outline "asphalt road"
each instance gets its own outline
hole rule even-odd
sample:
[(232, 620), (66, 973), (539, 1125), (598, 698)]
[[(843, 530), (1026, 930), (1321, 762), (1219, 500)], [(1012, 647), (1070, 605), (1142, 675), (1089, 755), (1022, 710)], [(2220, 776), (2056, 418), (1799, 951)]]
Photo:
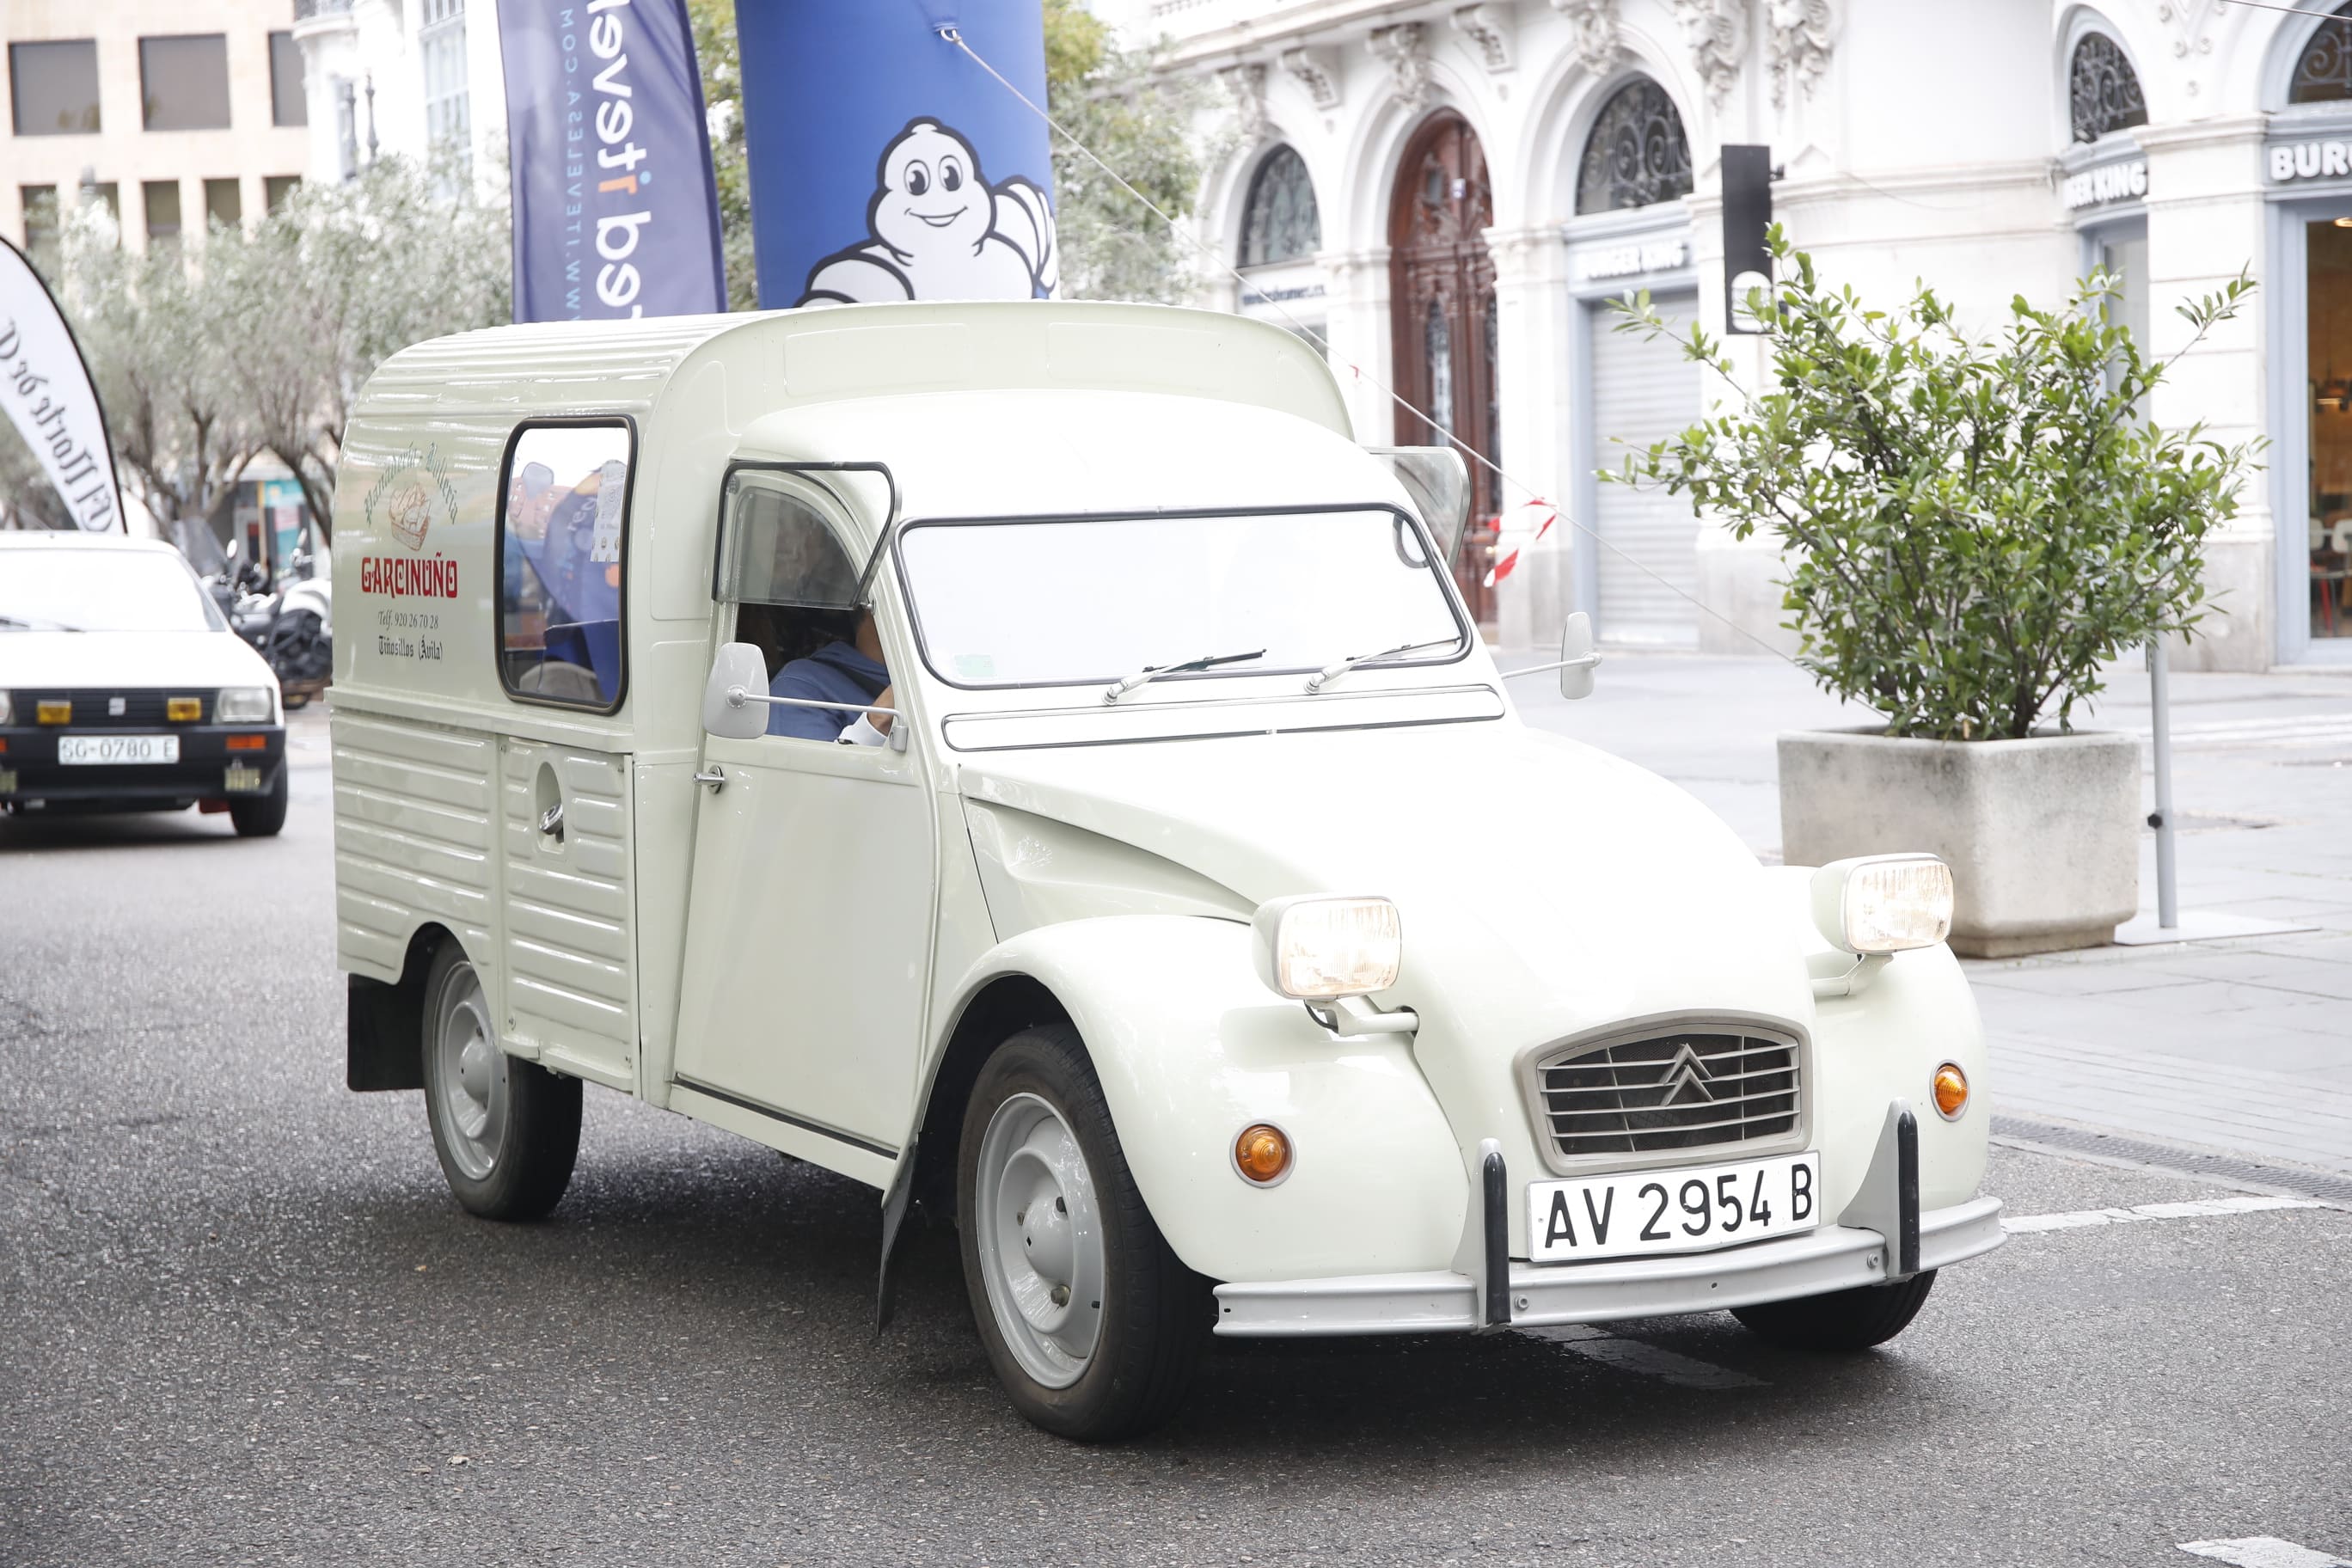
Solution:
[[(1886, 1352), (1832, 1361), (1769, 1351), (1724, 1315), (1615, 1326), (1611, 1335), (1220, 1347), (1185, 1412), (1160, 1436), (1119, 1449), (1081, 1449), (1028, 1429), (1000, 1399), (969, 1322), (950, 1235), (918, 1237), (889, 1334), (868, 1329), (877, 1217), (874, 1194), (680, 1119), (592, 1090), (578, 1180), (550, 1224), (511, 1228), (468, 1219), (443, 1188), (417, 1096), (344, 1092), (324, 754), (300, 750), (290, 825), (277, 842), (236, 842), (218, 817), (0, 825), (0, 1563), (800, 1563), (822, 1562), (2185, 1564), (2179, 1542), (2269, 1536), (2352, 1557), (2352, 1213), (2311, 1207), (2030, 1233), (1941, 1280), (1920, 1322)], [(2020, 1215), (2216, 1196), (2198, 1183), (2004, 1149), (1992, 1183)]]

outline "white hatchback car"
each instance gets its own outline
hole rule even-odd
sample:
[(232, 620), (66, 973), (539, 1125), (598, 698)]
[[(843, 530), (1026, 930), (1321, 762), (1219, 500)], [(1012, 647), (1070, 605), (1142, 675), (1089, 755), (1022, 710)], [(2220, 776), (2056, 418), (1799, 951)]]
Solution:
[(283, 722), (277, 679), (260, 656), (229, 628), (212, 599), (175, 550), (159, 542), (60, 531), (0, 533), (0, 808), (15, 816), (86, 811), (171, 811), (194, 805), (226, 813), (240, 836), (274, 836), (284, 824), (288, 803)]

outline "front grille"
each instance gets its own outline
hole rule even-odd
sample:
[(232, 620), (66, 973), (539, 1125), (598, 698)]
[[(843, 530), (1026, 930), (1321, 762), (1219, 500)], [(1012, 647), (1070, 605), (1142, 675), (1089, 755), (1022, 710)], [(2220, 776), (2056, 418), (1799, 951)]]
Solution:
[[(16, 725), (29, 726), (36, 723), (39, 702), (68, 701), (72, 707), (70, 721), (59, 730), (151, 730), (170, 728), (165, 703), (172, 697), (196, 697), (201, 704), (199, 722), (210, 722), (216, 693), (211, 689), (173, 688), (142, 689), (14, 689), (12, 697)], [(110, 711), (116, 699), (123, 704), (121, 714)]]
[(1570, 1160), (1706, 1149), (1772, 1140), (1796, 1131), (1801, 1111), (1800, 1048), (1788, 1039), (1751, 1032), (1701, 1028), (1603, 1046), (1538, 1063), (1535, 1087), (1541, 1100), (1538, 1116), (1549, 1129), (1559, 1158)]

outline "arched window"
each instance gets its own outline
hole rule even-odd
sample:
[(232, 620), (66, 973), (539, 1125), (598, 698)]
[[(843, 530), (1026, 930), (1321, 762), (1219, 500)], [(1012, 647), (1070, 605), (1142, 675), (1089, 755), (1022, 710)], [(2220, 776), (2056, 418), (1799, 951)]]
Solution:
[(2119, 46), (2104, 33), (2086, 32), (2075, 47), (2070, 66), (2070, 91), (2073, 136), (2077, 142), (2093, 142), (2112, 131), (2147, 124), (2147, 116), (2142, 89), (2130, 62)]
[(2295, 103), (2352, 100), (2352, 5), (2339, 6), (2332, 18), (2316, 27), (2296, 64), (2289, 92), (2289, 102)]
[(1686, 195), (1693, 188), (1692, 163), (1687, 138), (1678, 110), (1665, 91), (1647, 77), (1638, 77), (1618, 89), (1602, 106), (1587, 141), (1579, 172), (1576, 209), (1581, 215), (1648, 205)]
[(1288, 261), (1310, 257), (1320, 246), (1319, 215), (1312, 184), (1302, 157), (1288, 144), (1279, 144), (1265, 155), (1252, 178), (1246, 204), (1240, 261), (1245, 267)]

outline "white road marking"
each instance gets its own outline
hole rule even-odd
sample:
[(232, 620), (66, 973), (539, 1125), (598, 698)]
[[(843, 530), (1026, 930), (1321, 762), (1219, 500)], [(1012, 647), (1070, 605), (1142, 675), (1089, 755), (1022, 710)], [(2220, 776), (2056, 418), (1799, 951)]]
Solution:
[(2239, 1568), (2352, 1568), (2343, 1558), (2268, 1536), (2179, 1543), (2179, 1551), (2235, 1565)]
[(1763, 1380), (1636, 1340), (1619, 1337), (1588, 1324), (1517, 1330), (1522, 1335), (1554, 1344), (1559, 1348), (1625, 1372), (1654, 1377), (1680, 1386), (1717, 1389), (1769, 1386)]
[(2318, 1200), (2249, 1194), (2221, 1198), (2144, 1205), (2131, 1207), (2003, 1217), (2003, 1230), (2011, 1235), (2158, 1220), (2213, 1216), (2289, 1209), (2328, 1207)]

